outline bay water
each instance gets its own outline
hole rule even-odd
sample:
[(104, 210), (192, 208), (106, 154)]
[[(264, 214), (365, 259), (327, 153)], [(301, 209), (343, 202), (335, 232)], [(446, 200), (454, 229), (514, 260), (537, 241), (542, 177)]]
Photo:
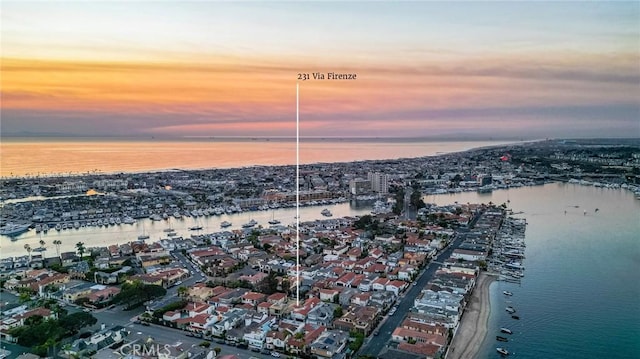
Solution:
[[(495, 347), (504, 347), (511, 353), (509, 357), (528, 359), (551, 358), (640, 358), (640, 202), (631, 191), (558, 183), (541, 186), (496, 191), (486, 194), (470, 192), (450, 195), (428, 196), (427, 201), (440, 204), (454, 203), (506, 203), (515, 212), (524, 212), (515, 216), (527, 219), (525, 275), (520, 284), (494, 282), (490, 289), (491, 309), (488, 332), (477, 358), (500, 358)], [(513, 306), (521, 319), (515, 320), (505, 310), (506, 306)], [(499, 333), (501, 326), (513, 330), (512, 336)], [(509, 336), (509, 342), (505, 343), (496, 341), (496, 335)], [(511, 297), (503, 295), (504, 290), (514, 293)]]

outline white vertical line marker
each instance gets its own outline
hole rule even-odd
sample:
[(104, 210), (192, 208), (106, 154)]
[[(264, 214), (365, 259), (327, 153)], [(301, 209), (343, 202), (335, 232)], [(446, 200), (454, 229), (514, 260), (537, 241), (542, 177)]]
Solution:
[(300, 247), (299, 228), (299, 205), (300, 201), (299, 192), (299, 165), (300, 161), (299, 154), (299, 83), (296, 83), (296, 277), (296, 305), (299, 306), (300, 294), (300, 260), (299, 251)]

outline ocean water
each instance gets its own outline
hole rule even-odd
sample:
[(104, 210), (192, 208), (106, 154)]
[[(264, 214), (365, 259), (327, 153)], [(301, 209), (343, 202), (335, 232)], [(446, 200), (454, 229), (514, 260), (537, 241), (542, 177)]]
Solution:
[[(292, 165), (296, 163), (296, 140), (259, 138), (251, 139), (227, 139), (157, 140), (65, 139), (3, 138), (0, 142), (0, 177), (57, 175), (154, 171), (173, 169), (233, 168), (258, 165)], [(330, 139), (302, 139), (300, 143), (300, 162), (304, 164), (324, 162), (343, 162), (428, 156), (514, 142), (496, 141), (434, 141), (414, 139)]]
[[(635, 199), (632, 193), (624, 190), (599, 188), (568, 184), (549, 184), (544, 186), (498, 191), (488, 194), (464, 193), (457, 195), (428, 196), (427, 201), (443, 204), (454, 202), (508, 203), (511, 210), (525, 212), (517, 216), (527, 219), (525, 276), (519, 285), (505, 282), (494, 282), (491, 287), (491, 311), (488, 333), (478, 358), (501, 358), (494, 348), (503, 346), (511, 352), (510, 358), (536, 359), (543, 358), (640, 358), (640, 218), (640, 200)], [(494, 339), (503, 325), (514, 331), (506, 344)], [(513, 320), (504, 308), (510, 304), (516, 309), (521, 320)], [(509, 298), (502, 294), (504, 289), (515, 294)]]

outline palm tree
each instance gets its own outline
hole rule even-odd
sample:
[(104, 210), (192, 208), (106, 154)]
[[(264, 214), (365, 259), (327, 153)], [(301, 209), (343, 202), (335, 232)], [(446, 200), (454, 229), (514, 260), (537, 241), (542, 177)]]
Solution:
[(79, 242), (77, 243), (76, 244), (76, 248), (79, 254), (81, 259), (82, 259), (84, 253), (86, 249), (83, 242)]
[[(45, 246), (46, 242), (42, 239), (39, 240), (40, 247), (44, 249), (43, 253), (45, 250), (46, 252), (46, 248)], [(44, 259), (44, 254), (43, 257)]]
[(24, 248), (28, 253), (29, 257), (29, 261), (31, 261), (31, 253), (32, 249), (29, 244), (26, 244), (25, 243)]
[(60, 241), (62, 240), (54, 240), (53, 243), (56, 247), (57, 254), (60, 259), (60, 246), (62, 242)]
[(180, 286), (177, 290), (177, 294), (182, 297), (186, 296), (186, 295), (189, 291), (189, 289), (188, 288), (184, 286)]

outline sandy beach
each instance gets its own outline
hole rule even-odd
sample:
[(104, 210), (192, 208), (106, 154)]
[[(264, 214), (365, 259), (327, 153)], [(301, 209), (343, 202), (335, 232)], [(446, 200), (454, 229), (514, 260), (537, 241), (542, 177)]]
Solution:
[(468, 359), (475, 358), (487, 333), (487, 325), (490, 312), (489, 293), (490, 284), (495, 280), (495, 276), (490, 276), (485, 273), (481, 273), (469, 303), (468, 303), (459, 328), (452, 342), (446, 359)]

